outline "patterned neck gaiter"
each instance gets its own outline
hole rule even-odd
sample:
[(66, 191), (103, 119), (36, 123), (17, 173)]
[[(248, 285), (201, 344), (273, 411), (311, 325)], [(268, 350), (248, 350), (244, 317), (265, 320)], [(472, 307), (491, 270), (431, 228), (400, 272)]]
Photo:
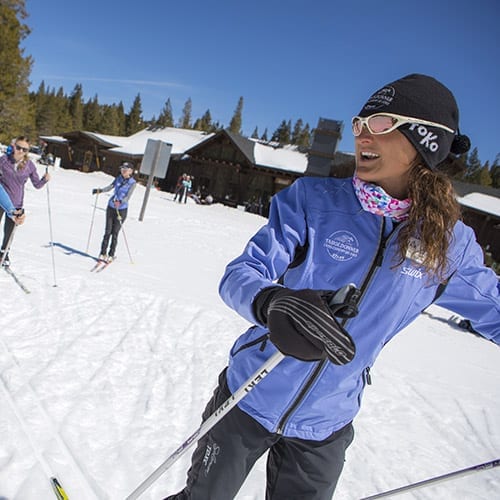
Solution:
[(411, 199), (400, 200), (393, 198), (384, 191), (381, 187), (364, 181), (353, 175), (352, 183), (357, 197), (361, 204), (363, 210), (367, 211), (376, 215), (381, 215), (385, 217), (390, 217), (398, 222), (407, 219), (410, 206), (411, 206)]

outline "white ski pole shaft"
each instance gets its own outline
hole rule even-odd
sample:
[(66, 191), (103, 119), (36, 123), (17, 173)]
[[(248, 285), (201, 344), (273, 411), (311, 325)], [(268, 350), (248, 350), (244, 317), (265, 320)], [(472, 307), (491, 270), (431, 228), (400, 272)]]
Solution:
[(218, 408), (212, 414), (208, 419), (204, 421), (198, 429), (175, 451), (145, 480), (125, 499), (128, 500), (136, 500), (169, 468), (196, 442), (200, 439), (211, 429), (241, 400), (252, 390), (253, 390), (262, 379), (271, 372), (271, 371), (285, 356), (279, 351), (278, 351), (270, 358)]
[(99, 192), (97, 192), (96, 195), (95, 201), (92, 214), (91, 222), (88, 239), (86, 249), (86, 253), (88, 253), (89, 249), (92, 231), (93, 229), (94, 221), (96, 210), (98, 200)]
[(500, 459), (496, 459), (491, 461), (442, 475), (404, 486), (367, 497), (362, 498), (361, 500), (371, 500), (398, 495), (407, 491), (429, 486), (429, 485), (434, 484), (478, 472), (494, 468), (500, 466)]
[[(50, 195), (48, 182), (46, 186), (47, 192), (48, 214), (49, 221), (50, 239), (51, 253), (52, 261), (53, 279), (54, 283), (53, 286), (57, 288), (56, 275), (55, 266), (54, 243), (53, 238), (52, 221), (51, 212)], [(48, 172), (48, 166), (46, 169), (46, 175)]]
[[(5, 250), (4, 248), (0, 263), (0, 267), (3, 266), (4, 262), (5, 261), (13, 241), (14, 234), (17, 228), (17, 223), (13, 228), (10, 236), (9, 237)], [(7, 217), (7, 214), (4, 215)]]
[(118, 221), (119, 221), (121, 230), (123, 235), (123, 237), (127, 251), (129, 256), (130, 262), (132, 264), (134, 263), (132, 258), (125, 232), (123, 226), (122, 218), (120, 214), (118, 209), (116, 209)]

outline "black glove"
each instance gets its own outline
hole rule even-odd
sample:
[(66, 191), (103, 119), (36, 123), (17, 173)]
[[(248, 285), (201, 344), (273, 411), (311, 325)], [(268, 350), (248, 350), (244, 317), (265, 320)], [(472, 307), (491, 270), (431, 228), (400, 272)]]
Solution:
[[(347, 332), (339, 323), (334, 316), (332, 311), (339, 315), (350, 317), (356, 314), (355, 302), (359, 298), (359, 294), (347, 293), (346, 287), (336, 292), (324, 292), (310, 289), (296, 290), (279, 287), (273, 287), (262, 290), (256, 297), (254, 303), (254, 311), (259, 322), (267, 325), (270, 333), (270, 339), (282, 353), (304, 361), (313, 361), (323, 359), (327, 357), (335, 364), (342, 365), (351, 361), (355, 354), (355, 344)], [(353, 287), (348, 290), (358, 290)]]
[(102, 192), (101, 189), (97, 188), (93, 188), (95, 189), (92, 189), (92, 193), (93, 195), (96, 194), (100, 194)]

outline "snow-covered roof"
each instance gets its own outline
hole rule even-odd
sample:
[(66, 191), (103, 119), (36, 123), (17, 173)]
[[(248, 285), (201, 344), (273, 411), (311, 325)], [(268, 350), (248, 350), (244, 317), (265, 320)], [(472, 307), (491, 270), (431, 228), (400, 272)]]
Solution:
[(67, 139), (61, 136), (47, 136), (43, 135), (45, 136), (40, 136), (40, 139), (51, 142), (56, 143), (66, 144), (68, 141)]
[(462, 197), (457, 198), (458, 202), (462, 205), (479, 211), (493, 215), (500, 218), (500, 199), (496, 197), (476, 192), (472, 192)]
[(254, 156), (256, 165), (293, 172), (301, 173), (305, 173), (307, 167), (308, 159), (307, 155), (299, 151), (297, 147), (292, 145), (288, 145), (278, 148), (268, 145), (263, 144), (259, 142), (255, 142), (254, 147)]
[[(144, 153), (148, 139), (159, 140), (172, 144), (171, 154), (181, 154), (188, 149), (205, 140), (213, 135), (201, 131), (168, 127), (155, 130), (144, 129), (128, 137), (115, 137), (116, 141), (117, 147), (111, 148), (109, 151), (127, 155), (142, 155)], [(99, 134), (94, 135), (104, 138), (109, 137)]]

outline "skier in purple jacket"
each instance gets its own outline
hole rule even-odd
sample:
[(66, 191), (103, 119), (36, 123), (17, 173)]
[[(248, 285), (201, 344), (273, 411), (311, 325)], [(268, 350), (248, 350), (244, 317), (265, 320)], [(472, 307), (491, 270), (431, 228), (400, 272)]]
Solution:
[[(4, 188), (8, 195), (12, 203), (16, 209), (23, 209), (24, 203), (24, 190), (28, 177), (36, 189), (42, 188), (50, 179), (48, 172), (40, 179), (34, 163), (30, 160), (28, 155), (30, 146), (29, 139), (25, 136), (20, 136), (15, 139), (10, 153), (0, 157), (0, 183)], [(1, 249), (4, 253), (15, 225), (15, 221), (11, 217), (6, 217), (4, 225), (4, 234)], [(9, 264), (9, 256), (5, 255), (4, 264)], [(0, 213), (0, 222), (4, 212), (3, 209)]]
[[(166, 500), (228, 500), (234, 498), (256, 461), (268, 452), (266, 500), (331, 500), (344, 463), (345, 451), (354, 437), (352, 422), (359, 410), (365, 385), (370, 383), (370, 369), (383, 346), (434, 302), (469, 319), (476, 332), (500, 345), (500, 300), (498, 276), (483, 264), (483, 254), (472, 230), (460, 221), (460, 210), (451, 182), (442, 171), (447, 161), (471, 148), (469, 139), (458, 132), (458, 108), (453, 94), (434, 78), (414, 73), (391, 83), (376, 91), (352, 120), (355, 147), (356, 169), (352, 179), (303, 177), (273, 197), (268, 223), (254, 235), (241, 255), (228, 265), (220, 285), (221, 298), (234, 310), (255, 325), (237, 339), (230, 353), (228, 366), (220, 375), (219, 384), (202, 417), (206, 419), (278, 350), (287, 356), (197, 443), (184, 490)], [(331, 299), (351, 283), (357, 288), (357, 312), (337, 318), (330, 308)]]

